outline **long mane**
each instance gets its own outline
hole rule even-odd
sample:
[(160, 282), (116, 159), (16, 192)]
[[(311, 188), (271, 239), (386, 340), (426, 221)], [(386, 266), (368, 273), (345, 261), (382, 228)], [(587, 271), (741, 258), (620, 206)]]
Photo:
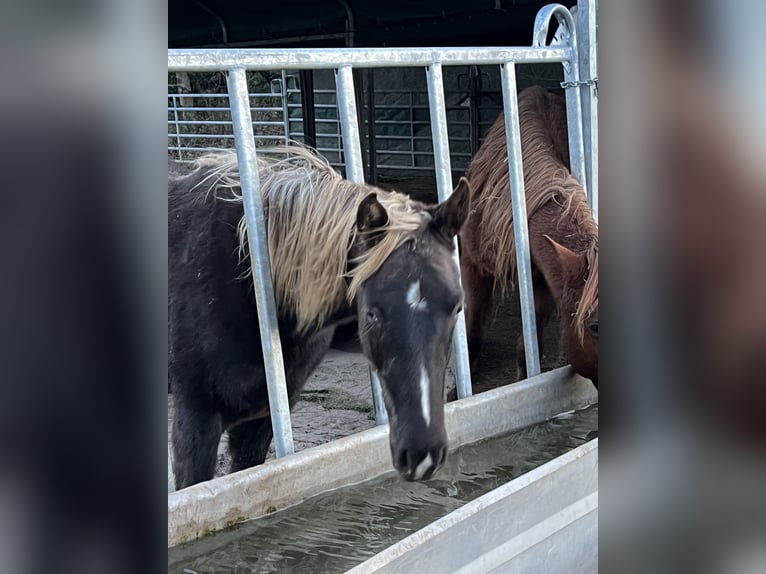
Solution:
[[(374, 274), (391, 254), (406, 241), (414, 239), (431, 217), (423, 204), (412, 200), (406, 195), (352, 182), (343, 178), (325, 159), (304, 147), (293, 145), (271, 150), (288, 156), (277, 158), (259, 154), (258, 165), (261, 192), (267, 221), (268, 244), (277, 306), (281, 312), (291, 312), (296, 316), (298, 330), (304, 332), (314, 326), (323, 324), (337, 310), (354, 299), (361, 285)], [(238, 166), (235, 151), (204, 155), (196, 161), (196, 168), (210, 171), (199, 184), (207, 188), (207, 197), (213, 192), (214, 200), (242, 203)], [(369, 193), (375, 193), (388, 214), (389, 220), (379, 241), (349, 265), (349, 249), (357, 238), (356, 216), (359, 204)], [(248, 263), (247, 228), (243, 214), (238, 227), (241, 260)]]
[[(539, 87), (525, 89), (518, 97), (524, 179), (528, 219), (550, 201), (560, 205), (561, 215), (552, 225), (557, 241), (586, 257), (588, 268), (588, 276), (575, 312), (575, 321), (579, 337), (583, 337), (586, 322), (598, 305), (598, 229), (581, 183), (569, 172), (566, 111), (563, 99)], [(493, 255), (495, 286), (503, 290), (517, 285), (516, 251), (513, 233), (513, 218), (511, 206), (509, 170), (503, 117), (502, 113), (490, 130), (485, 141), (469, 166), (468, 176), (474, 195), (473, 210), (481, 213), (481, 229), (480, 250)]]

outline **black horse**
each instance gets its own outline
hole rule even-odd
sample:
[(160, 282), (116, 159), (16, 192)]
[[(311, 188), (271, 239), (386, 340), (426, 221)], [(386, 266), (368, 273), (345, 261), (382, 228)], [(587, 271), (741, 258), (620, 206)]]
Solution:
[[(291, 148), (287, 159), (258, 160), (279, 324), (290, 405), (294, 404), (306, 380), (328, 350), (336, 325), (357, 318), (362, 349), (381, 379), (390, 425), (390, 444), (394, 466), (406, 480), (428, 479), (446, 459), (447, 441), (443, 418), (445, 374), (455, 322), (463, 302), (452, 242), (468, 215), (469, 189), (464, 179), (448, 200), (437, 206), (427, 206), (406, 196), (345, 180), (321, 158), (305, 148)], [(235, 154), (229, 153), (202, 157), (188, 177), (169, 177), (169, 376), (176, 407), (172, 441), (176, 489), (213, 478), (220, 435), (228, 429), (233, 471), (263, 463), (272, 435), (258, 321), (247, 254), (247, 241)]]

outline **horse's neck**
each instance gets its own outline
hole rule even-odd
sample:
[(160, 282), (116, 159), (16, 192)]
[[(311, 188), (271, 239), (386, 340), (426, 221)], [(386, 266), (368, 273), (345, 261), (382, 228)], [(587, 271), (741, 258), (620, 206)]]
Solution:
[(530, 237), (534, 235), (542, 238), (545, 234), (558, 243), (576, 253), (585, 253), (597, 239), (595, 232), (595, 224), (590, 216), (585, 225), (578, 224), (574, 211), (578, 206), (573, 205), (570, 213), (563, 214), (564, 208), (555, 200), (551, 199), (538, 208), (529, 218), (529, 231)]

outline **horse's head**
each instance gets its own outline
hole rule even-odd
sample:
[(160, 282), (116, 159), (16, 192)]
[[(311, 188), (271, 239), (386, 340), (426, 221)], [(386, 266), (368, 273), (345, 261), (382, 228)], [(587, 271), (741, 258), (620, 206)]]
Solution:
[(560, 292), (553, 294), (560, 303), (562, 341), (566, 359), (581, 376), (591, 379), (598, 388), (599, 313), (598, 308), (598, 252), (594, 252), (594, 260), (590, 265), (586, 255), (573, 252), (549, 237), (545, 236), (552, 246), (556, 255), (559, 281), (548, 281), (551, 288)]
[[(444, 383), (456, 319), (462, 308), (463, 296), (454, 257), (453, 239), (466, 219), (469, 207), (468, 180), (462, 179), (450, 198), (437, 206), (428, 208), (431, 218), (417, 233), (415, 238), (397, 247), (360, 289), (357, 298), (359, 334), (364, 353), (379, 376), (390, 421), (390, 444), (394, 466), (406, 480), (428, 479), (445, 461), (447, 450), (447, 438), (444, 423)], [(357, 215), (357, 226), (361, 236), (370, 236), (375, 229), (384, 229), (389, 215), (373, 193), (361, 202)], [(357, 250), (366, 246), (356, 245)]]

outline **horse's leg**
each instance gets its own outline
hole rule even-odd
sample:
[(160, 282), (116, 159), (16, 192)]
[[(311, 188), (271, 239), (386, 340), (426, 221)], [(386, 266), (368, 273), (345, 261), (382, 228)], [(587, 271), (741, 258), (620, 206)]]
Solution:
[[(538, 345), (538, 351), (540, 358), (542, 358), (544, 346), (544, 328), (555, 307), (555, 303), (549, 290), (543, 279), (542, 275), (533, 271), (533, 280), (535, 311)], [(517, 344), (517, 381), (527, 378), (526, 357), (523, 332), (519, 337)]]
[(463, 261), (461, 265), (462, 271), (462, 283), (465, 295), (465, 315), (468, 347), (470, 360), (474, 362), (479, 356), (484, 335), (484, 331), (489, 314), (492, 307), (492, 299), (494, 283), (494, 277), (484, 274), (473, 264)]
[(229, 429), (229, 451), (232, 457), (231, 472), (233, 472), (264, 463), (273, 435), (271, 418), (267, 417), (243, 422)]
[(176, 404), (176, 409), (173, 424), (172, 442), (173, 450), (173, 470), (175, 477), (176, 490), (213, 478), (217, 459), (217, 449), (223, 429), (221, 415), (213, 411), (201, 411), (188, 408), (179, 400)]
[[(290, 345), (290, 350), (286, 353), (284, 361), (289, 403), (291, 409), (297, 401), (308, 378), (321, 361), (330, 346), (335, 328), (329, 327), (296, 344)], [(229, 450), (232, 457), (231, 472), (240, 470), (263, 463), (273, 436), (273, 432), (270, 415), (265, 417), (240, 423), (229, 429)]]

